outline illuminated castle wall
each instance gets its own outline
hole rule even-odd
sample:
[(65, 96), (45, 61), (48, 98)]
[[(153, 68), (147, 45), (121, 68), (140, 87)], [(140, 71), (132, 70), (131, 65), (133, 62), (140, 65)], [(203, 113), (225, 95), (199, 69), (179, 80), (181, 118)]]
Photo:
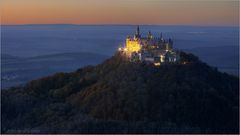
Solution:
[(138, 25), (136, 33), (132, 39), (130, 36), (127, 37), (126, 42), (126, 47), (128, 52), (130, 53), (135, 52), (139, 52), (141, 48), (141, 37), (139, 27)]
[(139, 52), (141, 48), (141, 45), (139, 40), (137, 39), (131, 39), (129, 36), (126, 40), (126, 47), (129, 52)]

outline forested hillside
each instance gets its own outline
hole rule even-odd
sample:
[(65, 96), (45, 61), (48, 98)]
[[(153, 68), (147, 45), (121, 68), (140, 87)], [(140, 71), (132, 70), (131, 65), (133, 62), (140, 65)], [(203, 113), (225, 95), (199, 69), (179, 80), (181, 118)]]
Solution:
[(140, 63), (131, 63), (119, 54), (117, 54), (104, 62), (96, 66), (88, 66), (71, 73), (60, 73), (37, 80), (33, 80), (23, 87), (17, 87), (2, 91), (1, 98), (2, 121), (1, 126), (2, 133), (239, 133), (239, 78), (220, 72), (215, 68), (209, 66), (191, 54), (182, 53), (180, 62), (172, 64), (168, 64), (157, 67)]

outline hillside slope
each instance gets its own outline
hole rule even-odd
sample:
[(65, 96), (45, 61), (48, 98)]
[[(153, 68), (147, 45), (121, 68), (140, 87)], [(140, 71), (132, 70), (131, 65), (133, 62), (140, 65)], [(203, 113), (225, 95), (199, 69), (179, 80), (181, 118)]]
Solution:
[[(157, 67), (140, 63), (130, 63), (125, 58), (118, 54), (96, 66), (90, 66), (83, 68), (71, 73), (60, 73), (47, 77), (29, 82), (25, 87), (13, 88), (2, 92), (2, 117), (2, 124), (1, 131), (4, 133), (103, 133), (238, 133), (239, 129), (239, 96), (239, 78), (222, 73), (202, 62), (196, 57), (190, 54), (181, 53), (181, 62), (174, 64), (164, 65)], [(182, 64), (183, 61), (188, 64)]]

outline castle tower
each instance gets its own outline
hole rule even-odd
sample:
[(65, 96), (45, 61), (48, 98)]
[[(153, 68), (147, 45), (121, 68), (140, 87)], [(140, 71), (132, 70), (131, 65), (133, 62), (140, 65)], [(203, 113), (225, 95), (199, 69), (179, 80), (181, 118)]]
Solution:
[(160, 40), (163, 41), (163, 39), (164, 41), (163, 36), (161, 31)]
[(140, 33), (139, 24), (137, 27), (136, 35), (140, 35)]
[(141, 38), (139, 26), (138, 24), (135, 36), (137, 38)]
[(151, 31), (149, 31), (148, 34), (148, 39), (152, 39), (153, 37)]

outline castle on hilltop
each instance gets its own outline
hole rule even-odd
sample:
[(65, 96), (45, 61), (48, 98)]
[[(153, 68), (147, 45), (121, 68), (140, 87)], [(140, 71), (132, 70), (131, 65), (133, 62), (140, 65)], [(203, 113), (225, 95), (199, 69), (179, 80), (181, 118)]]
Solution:
[(170, 38), (166, 40), (163, 37), (161, 32), (161, 34), (159, 38), (152, 37), (154, 36), (152, 34), (149, 30), (147, 37), (143, 37), (141, 36), (139, 27), (138, 25), (136, 32), (136, 33), (133, 37), (129, 36), (126, 39), (126, 43), (125, 47), (121, 48), (119, 48), (119, 51), (123, 53), (132, 61), (139, 61), (144, 62), (149, 64), (153, 64), (156, 66), (160, 66), (161, 64), (177, 62), (179, 59), (179, 53), (173, 49), (173, 42)]

